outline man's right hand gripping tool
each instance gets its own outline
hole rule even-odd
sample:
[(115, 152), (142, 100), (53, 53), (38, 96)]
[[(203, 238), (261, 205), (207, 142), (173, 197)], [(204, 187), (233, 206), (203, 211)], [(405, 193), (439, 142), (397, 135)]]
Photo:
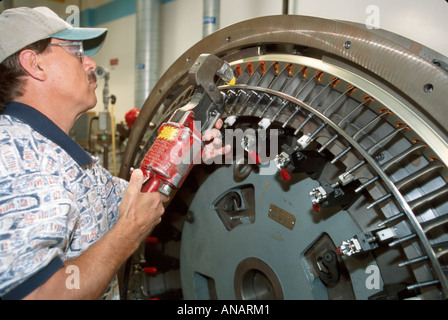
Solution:
[(201, 54), (190, 70), (188, 76), (189, 83), (197, 87), (190, 102), (175, 111), (167, 122), (162, 124), (158, 131), (158, 135), (155, 141), (141, 162), (140, 167), (144, 175), (144, 181), (141, 192), (151, 192), (158, 191), (168, 197), (172, 189), (180, 187), (195, 164), (201, 162), (203, 146), (204, 147), (203, 134), (214, 127), (222, 112), (224, 107), (223, 97), (216, 86), (215, 75), (219, 77), (229, 84), (235, 84), (234, 74), (229, 64), (225, 61), (211, 54)]

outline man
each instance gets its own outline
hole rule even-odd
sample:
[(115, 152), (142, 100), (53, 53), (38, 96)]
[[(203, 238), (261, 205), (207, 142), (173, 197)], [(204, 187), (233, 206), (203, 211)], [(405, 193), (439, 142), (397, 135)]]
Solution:
[[(0, 109), (4, 110), (0, 118), (0, 298), (5, 299), (118, 299), (118, 283), (116, 275), (119, 268), (160, 221), (168, 198), (157, 192), (144, 194), (140, 192), (143, 179), (141, 170), (134, 170), (129, 183), (114, 177), (67, 135), (78, 117), (95, 106), (97, 85), (94, 72), (97, 66), (89, 57), (100, 49), (107, 33), (107, 29), (89, 28), (73, 28), (47, 7), (19, 8), (5, 10), (0, 16)], [(211, 141), (218, 134), (217, 129), (207, 135)]]

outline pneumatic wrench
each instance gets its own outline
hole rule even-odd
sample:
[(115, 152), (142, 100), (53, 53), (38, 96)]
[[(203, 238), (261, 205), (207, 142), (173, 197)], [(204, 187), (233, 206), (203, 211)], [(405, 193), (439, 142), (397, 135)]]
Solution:
[(158, 135), (155, 141), (144, 157), (140, 164), (140, 168), (143, 172), (144, 180), (142, 187), (142, 192), (151, 192), (158, 191), (168, 197), (172, 190), (180, 187), (190, 172), (194, 164), (200, 163), (202, 156), (203, 144), (203, 134), (214, 127), (220, 117), (224, 107), (223, 98), (215, 84), (216, 75), (229, 84), (234, 84), (235, 78), (230, 65), (225, 61), (211, 54), (202, 54), (198, 58), (189, 72), (188, 77), (189, 83), (198, 87), (189, 103), (175, 111), (167, 122), (162, 124), (158, 131)]

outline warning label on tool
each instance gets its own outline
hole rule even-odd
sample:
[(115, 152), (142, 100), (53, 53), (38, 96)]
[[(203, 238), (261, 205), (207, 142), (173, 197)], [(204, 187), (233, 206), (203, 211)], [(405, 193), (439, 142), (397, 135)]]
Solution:
[(162, 139), (170, 141), (173, 141), (177, 134), (179, 130), (178, 128), (170, 126), (164, 126), (158, 136), (158, 139)]

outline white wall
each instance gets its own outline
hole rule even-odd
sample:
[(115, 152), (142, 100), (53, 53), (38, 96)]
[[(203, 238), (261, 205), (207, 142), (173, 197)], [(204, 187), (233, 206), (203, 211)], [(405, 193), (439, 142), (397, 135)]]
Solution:
[[(135, 44), (136, 38), (135, 25), (136, 15), (131, 15), (97, 27), (108, 27), (108, 34), (102, 49), (97, 54), (92, 57), (98, 66), (108, 69), (110, 75), (109, 84), (109, 93), (115, 95), (117, 99), (114, 108), (114, 114), (117, 122), (124, 121), (124, 117), (125, 113), (134, 107), (134, 87), (135, 79), (134, 75), (135, 65)], [(105, 79), (98, 79), (99, 86), (96, 91), (98, 100), (97, 105), (93, 111), (98, 112), (104, 110), (103, 95), (103, 91)], [(111, 59), (118, 59), (118, 65), (114, 66), (110, 65)]]

